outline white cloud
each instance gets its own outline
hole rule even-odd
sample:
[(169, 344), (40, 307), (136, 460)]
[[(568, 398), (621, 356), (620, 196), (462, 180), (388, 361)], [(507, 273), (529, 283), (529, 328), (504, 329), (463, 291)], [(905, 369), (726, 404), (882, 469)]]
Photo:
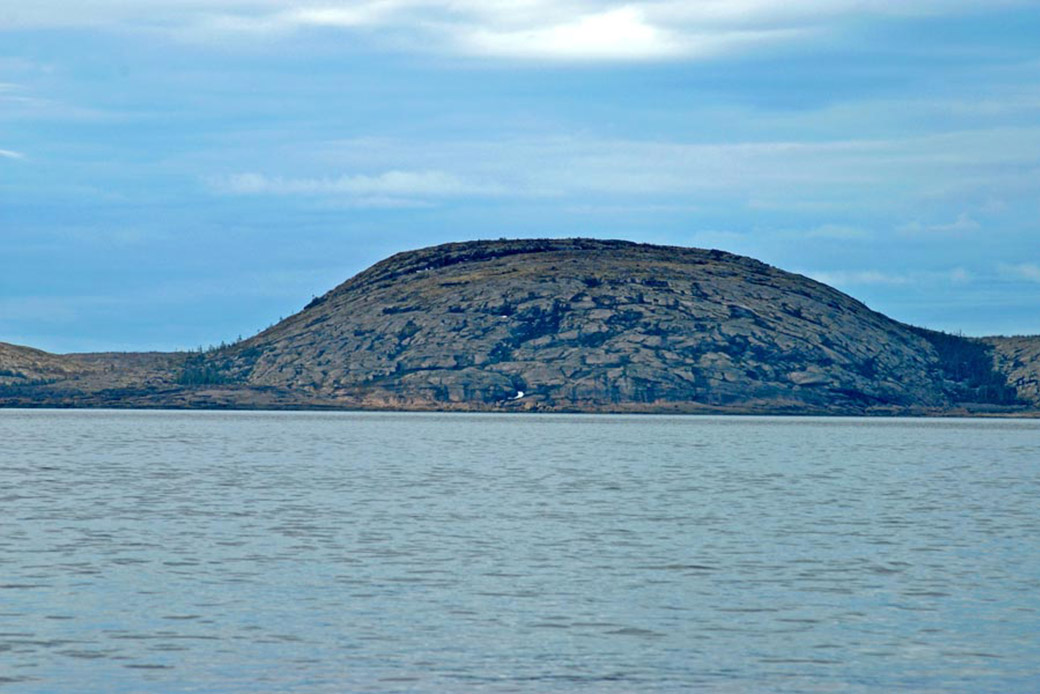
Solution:
[(88, 120), (92, 121), (111, 120), (122, 118), (120, 114), (82, 107), (36, 96), (24, 85), (0, 81), (0, 120)]
[[(492, 141), (407, 141), (387, 139), (362, 139), (315, 143), (309, 155), (325, 169), (349, 170), (452, 171), (462, 181), (494, 181), (503, 195), (587, 198), (591, 195), (655, 197), (668, 204), (769, 206), (776, 209), (823, 210), (842, 207), (845, 218), (851, 209), (873, 208), (883, 201), (886, 208), (912, 210), (926, 200), (932, 209), (945, 201), (943, 191), (956, 189), (946, 204), (963, 208), (966, 190), (984, 199), (995, 193), (1007, 199), (1023, 199), (1040, 193), (1040, 177), (1022, 176), (1023, 167), (1033, 166), (1040, 151), (1040, 127), (967, 131), (919, 137), (859, 140), (744, 142), (718, 144), (665, 141), (608, 139), (581, 136), (503, 139)], [(969, 232), (979, 225), (971, 216), (952, 211), (953, 220), (930, 225), (935, 232)], [(856, 230), (823, 226), (811, 231), (819, 237), (855, 236)]]
[(889, 271), (875, 269), (857, 270), (819, 270), (800, 271), (805, 275), (823, 283), (840, 288), (860, 286), (886, 286), (895, 287), (909, 285), (935, 285), (944, 286), (969, 284), (975, 280), (975, 275), (964, 267), (957, 267), (947, 270), (922, 270), (893, 273)]
[(42, 74), (52, 74), (55, 70), (54, 66), (48, 63), (43, 63), (21, 57), (11, 56), (0, 57), (0, 72), (7, 74), (17, 73)]
[(628, 6), (579, 17), (567, 23), (509, 31), (481, 28), (462, 33), (461, 44), (466, 51), (478, 54), (511, 57), (557, 58), (591, 60), (607, 58), (632, 59), (663, 58), (681, 55), (686, 52), (683, 42), (670, 31), (648, 24), (642, 11), (635, 7)]
[(851, 226), (831, 224), (824, 224), (801, 233), (802, 238), (813, 239), (846, 240), (861, 239), (870, 237), (870, 234), (864, 230)]
[(28, 94), (26, 89), (23, 85), (7, 82), (0, 82), (0, 103), (3, 103), (8, 108), (39, 104), (41, 101)]
[[(733, 252), (742, 253), (757, 257), (761, 255), (764, 246), (773, 243), (784, 245), (804, 243), (808, 240), (817, 240), (822, 239), (844, 241), (870, 238), (870, 233), (857, 228), (831, 224), (825, 224), (808, 230), (792, 229), (778, 229), (762, 227), (753, 227), (743, 232), (727, 230), (703, 230), (695, 232), (686, 239), (691, 245), (710, 248), (720, 248)], [(890, 278), (884, 278), (871, 274), (830, 273), (831, 278), (853, 279), (879, 282)], [(809, 272), (809, 276), (816, 276)]]
[(0, 158), (19, 159), (25, 159), (25, 154), (12, 150), (0, 149)]
[(486, 56), (528, 59), (586, 61), (606, 60), (631, 61), (708, 57), (723, 54), (756, 44), (792, 39), (799, 32), (790, 30), (750, 31), (717, 29), (709, 31), (652, 21), (650, 13), (636, 5), (625, 5), (598, 12), (578, 16), (556, 24), (528, 26), (518, 29), (505, 29), (483, 26), (458, 30), (454, 43), (461, 52)]
[(698, 206), (682, 204), (656, 203), (636, 203), (632, 204), (583, 204), (571, 205), (565, 208), (566, 213), (601, 216), (607, 214), (670, 214), (695, 212), (699, 210)]
[(980, 224), (966, 213), (961, 213), (954, 222), (943, 224), (924, 224), (920, 222), (914, 222), (901, 226), (898, 230), (904, 233), (925, 233), (944, 234), (974, 232), (981, 228)]
[(176, 34), (186, 38), (220, 39), (229, 35), (241, 34), (247, 36), (262, 34), (288, 35), (298, 30), (310, 27), (320, 27), (344, 29), (355, 29), (394, 24), (388, 15), (394, 11), (394, 3), (367, 2), (347, 7), (335, 6), (291, 7), (287, 9), (267, 12), (236, 13), (225, 10), (203, 14), (179, 28)]
[(1001, 274), (1009, 279), (1023, 280), (1040, 283), (1040, 264), (1034, 263), (1015, 264), (1001, 265), (999, 269)]
[(862, 270), (858, 271), (805, 271), (804, 274), (822, 283), (837, 287), (861, 285), (903, 285), (910, 284), (914, 279), (908, 275), (894, 274), (878, 270)]
[(1029, 0), (996, 0), (989, 2), (982, 0), (915, 0), (911, 2), (898, 2), (891, 0), (786, 0), (782, 2), (771, 0), (666, 0), (646, 3), (655, 8), (660, 15), (675, 20), (734, 25), (775, 25), (868, 16), (895, 17), (914, 17), (940, 15), (1026, 4)]
[(651, 60), (703, 58), (780, 42), (793, 42), (815, 33), (833, 33), (845, 23), (874, 18), (959, 13), (1016, 4), (1027, 0), (916, 0), (912, 3), (897, 3), (890, 0), (730, 0), (426, 0), (356, 0), (352, 2), (280, 0), (106, 0), (71, 4), (64, 0), (38, 0), (16, 4), (5, 11), (0, 27), (21, 28), (64, 26), (139, 28), (212, 38), (238, 33), (289, 33), (309, 27), (361, 28), (388, 37), (411, 36), (406, 44), (419, 49), (518, 59), (557, 60)]
[(413, 171), (392, 170), (376, 175), (347, 175), (331, 178), (294, 178), (272, 177), (256, 173), (241, 173), (210, 180), (211, 186), (219, 192), (244, 195), (301, 195), (358, 197), (367, 200), (369, 204), (397, 206), (402, 204), (401, 198), (439, 198), (466, 195), (493, 195), (501, 193), (501, 189), (495, 186), (470, 183), (452, 174), (435, 170)]

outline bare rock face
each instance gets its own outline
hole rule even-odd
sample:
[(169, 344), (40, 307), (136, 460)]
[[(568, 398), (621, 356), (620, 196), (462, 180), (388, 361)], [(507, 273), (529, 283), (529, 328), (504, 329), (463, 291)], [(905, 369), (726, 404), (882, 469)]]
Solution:
[(848, 412), (949, 408), (954, 400), (935, 348), (927, 338), (825, 285), (745, 257), (715, 251), (582, 239), (459, 243), (399, 254), (377, 264), (312, 302), (305, 310), (214, 358), (229, 378), (255, 386), (281, 388), (348, 405), (372, 406), (648, 410), (733, 409), (743, 411), (797, 411)]
[(985, 338), (984, 341), (994, 347), (994, 358), (997, 371), (1006, 375), (1008, 385), (1015, 389), (1020, 400), (1030, 403), (1035, 407), (1040, 407), (1040, 337), (999, 337)]
[(822, 284), (751, 259), (717, 251), (584, 239), (461, 242), (398, 254), (379, 263), (311, 302), (304, 310), (244, 342), (203, 353), (116, 353), (56, 355), (0, 343), (0, 406), (304, 408), (366, 408), (620, 412), (705, 412), (858, 414), (1028, 413), (1040, 411), (1040, 338), (965, 338), (901, 324)]

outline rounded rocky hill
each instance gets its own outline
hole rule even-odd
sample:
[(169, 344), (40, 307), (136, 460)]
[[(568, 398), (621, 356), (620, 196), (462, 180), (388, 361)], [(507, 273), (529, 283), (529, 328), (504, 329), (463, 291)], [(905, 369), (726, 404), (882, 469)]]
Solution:
[(727, 252), (587, 239), (484, 241), (443, 245), (391, 256), (311, 302), (304, 310), (246, 341), (210, 356), (208, 364), (230, 382), (291, 391), (344, 406), (477, 409), (624, 410), (856, 412), (950, 407), (952, 393), (936, 351), (927, 337), (818, 282)]

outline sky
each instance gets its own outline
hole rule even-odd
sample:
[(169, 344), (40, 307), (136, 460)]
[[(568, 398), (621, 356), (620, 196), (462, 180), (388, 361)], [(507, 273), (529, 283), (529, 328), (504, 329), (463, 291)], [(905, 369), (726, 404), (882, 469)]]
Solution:
[(0, 340), (58, 352), (191, 349), (254, 334), (390, 253), (446, 242), (505, 237), (595, 237), (728, 250), (824, 281), (901, 321), (968, 335), (1040, 334), (1040, 3), (1034, 0), (667, 0), (635, 2), (596, 0), (114, 0), (0, 0)]

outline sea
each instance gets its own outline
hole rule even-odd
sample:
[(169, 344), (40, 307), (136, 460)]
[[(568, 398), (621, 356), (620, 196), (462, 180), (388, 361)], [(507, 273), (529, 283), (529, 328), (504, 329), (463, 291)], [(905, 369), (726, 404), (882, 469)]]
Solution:
[(0, 692), (36, 693), (641, 692), (1040, 692), (1040, 421), (1004, 419), (802, 418), (592, 415), (0, 410)]

